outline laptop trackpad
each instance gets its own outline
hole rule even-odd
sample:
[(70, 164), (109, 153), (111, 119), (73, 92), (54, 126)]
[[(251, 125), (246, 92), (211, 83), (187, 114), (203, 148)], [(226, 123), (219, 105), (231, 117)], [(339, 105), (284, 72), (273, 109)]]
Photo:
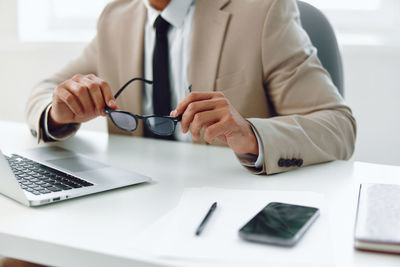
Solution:
[(74, 157), (65, 158), (52, 160), (48, 160), (45, 162), (47, 162), (54, 166), (73, 172), (81, 172), (91, 170), (108, 167), (107, 165), (102, 164), (102, 163), (78, 156), (74, 156)]

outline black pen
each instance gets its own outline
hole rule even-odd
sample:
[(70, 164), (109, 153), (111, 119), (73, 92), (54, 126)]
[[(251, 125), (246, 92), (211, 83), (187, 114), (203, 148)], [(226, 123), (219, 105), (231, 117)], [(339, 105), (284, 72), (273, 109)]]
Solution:
[(196, 235), (199, 236), (203, 230), (205, 226), (205, 225), (213, 213), (217, 206), (217, 202), (214, 202), (211, 206), (203, 220), (202, 220), (200, 224), (196, 230)]

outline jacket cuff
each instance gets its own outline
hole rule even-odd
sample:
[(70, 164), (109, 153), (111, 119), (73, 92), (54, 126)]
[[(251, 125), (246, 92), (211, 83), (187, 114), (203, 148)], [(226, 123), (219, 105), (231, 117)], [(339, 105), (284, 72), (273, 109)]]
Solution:
[(48, 126), (49, 112), (49, 111), (53, 104), (49, 104), (44, 112), (42, 116), (43, 120), (41, 127), (43, 130), (43, 139), (45, 142), (58, 141), (62, 141), (67, 139), (74, 135), (80, 127), (80, 124), (77, 123), (67, 124), (55, 130), (50, 131)]
[(239, 154), (235, 153), (236, 156), (241, 164), (254, 174), (260, 174), (264, 173), (265, 171), (263, 172), (264, 167), (264, 149), (263, 144), (261, 138), (259, 134), (256, 130), (252, 124), (251, 126), (253, 131), (256, 137), (258, 145), (258, 149), (259, 153), (257, 157), (257, 155), (249, 154)]
[(262, 119), (249, 119), (249, 121), (252, 125), (254, 130), (259, 134), (264, 151), (268, 151), (268, 156), (264, 156), (264, 162), (262, 170), (252, 169), (249, 170), (258, 174), (264, 173), (268, 174), (272, 174), (284, 172), (298, 168), (305, 165), (309, 165), (303, 162), (303, 157), (300, 149), (301, 145), (295, 145), (296, 141), (285, 135), (284, 131), (280, 131), (278, 125), (284, 124), (278, 121)]

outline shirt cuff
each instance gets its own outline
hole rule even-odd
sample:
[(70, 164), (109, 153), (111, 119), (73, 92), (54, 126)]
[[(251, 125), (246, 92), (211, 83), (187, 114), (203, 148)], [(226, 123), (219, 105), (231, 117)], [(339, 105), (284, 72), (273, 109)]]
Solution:
[(262, 144), (261, 139), (258, 134), (253, 127), (254, 126), (251, 126), (254, 133), (256, 137), (258, 144), (258, 149), (259, 153), (254, 167), (256, 167), (258, 169), (262, 167), (263, 166), (264, 158), (264, 153)]
[(49, 111), (53, 104), (49, 104), (44, 113), (43, 129), (45, 137), (47, 137), (44, 139), (48, 139), (56, 141), (62, 141), (67, 139), (73, 135), (74, 135), (77, 130), (79, 129), (80, 125), (80, 124), (75, 123), (71, 124), (67, 124), (58, 129), (51, 132), (50, 131), (48, 127), (48, 121)]
[(253, 131), (256, 137), (258, 145), (258, 149), (259, 153), (258, 156), (251, 154), (236, 154), (242, 165), (253, 168), (260, 169), (263, 167), (264, 159), (264, 153), (262, 144), (261, 139), (258, 134), (255, 130), (251, 124), (251, 126)]

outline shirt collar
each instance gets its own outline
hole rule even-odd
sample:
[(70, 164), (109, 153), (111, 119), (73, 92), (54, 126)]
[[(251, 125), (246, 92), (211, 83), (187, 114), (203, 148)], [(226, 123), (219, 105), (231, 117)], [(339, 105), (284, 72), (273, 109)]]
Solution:
[(149, 0), (144, 0), (144, 3), (147, 9), (148, 20), (150, 25), (154, 25), (156, 18), (160, 15), (169, 23), (173, 26), (178, 28), (183, 25), (184, 20), (188, 12), (190, 7), (194, 2), (194, 0), (171, 0), (165, 9), (161, 12), (155, 9), (150, 5)]

